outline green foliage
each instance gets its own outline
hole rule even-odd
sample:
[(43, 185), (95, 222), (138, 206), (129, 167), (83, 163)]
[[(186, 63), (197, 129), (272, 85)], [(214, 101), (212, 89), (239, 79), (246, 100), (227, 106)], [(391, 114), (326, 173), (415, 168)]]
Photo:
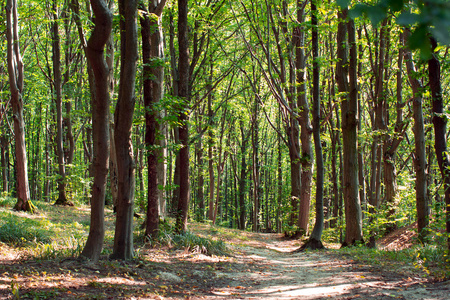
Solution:
[(14, 207), (15, 204), (17, 200), (11, 197), (6, 193), (2, 193), (2, 195), (0, 197), (0, 207), (7, 207), (11, 208)]
[(156, 244), (168, 246), (177, 249), (183, 249), (190, 252), (199, 253), (210, 255), (227, 255), (229, 252), (224, 242), (220, 240), (213, 240), (212, 238), (208, 238), (196, 235), (188, 231), (182, 234), (175, 233), (175, 226), (166, 221), (160, 223), (160, 233), (157, 241), (149, 241), (151, 245), (156, 245)]
[(417, 271), (420, 271), (422, 277), (431, 276), (437, 279), (442, 279), (450, 277), (450, 268), (448, 252), (441, 247), (433, 245), (427, 245), (425, 246), (419, 246), (397, 251), (391, 251), (376, 249), (370, 249), (362, 246), (360, 247), (351, 247), (341, 248), (338, 253), (343, 254), (356, 261), (359, 263), (365, 263), (377, 267), (388, 268), (393, 271), (402, 272), (408, 274), (417, 274)]
[(18, 217), (10, 213), (0, 212), (0, 241), (13, 246), (24, 246), (33, 243), (47, 243), (51, 242), (51, 237), (54, 233), (47, 230), (48, 225), (48, 221), (42, 220), (37, 220)]
[[(399, 25), (412, 28), (412, 32), (408, 40), (408, 45), (411, 50), (420, 50), (422, 58), (429, 58), (431, 55), (431, 48), (429, 38), (429, 34), (435, 37), (442, 44), (450, 44), (450, 2), (443, 0), (423, 1), (425, 0), (414, 0), (412, 5), (403, 0), (379, 0), (375, 5), (370, 4), (360, 3), (354, 5), (349, 12), (350, 17), (355, 18), (363, 15), (369, 18), (369, 19), (374, 26), (378, 26), (380, 22), (391, 14), (396, 16), (396, 21)], [(344, 8), (348, 7), (351, 1), (343, 0), (337, 0), (338, 5)]]
[(79, 257), (82, 251), (85, 244), (85, 238), (76, 238), (73, 236), (65, 239), (61, 242), (53, 241), (50, 243), (38, 243), (35, 248), (31, 250), (33, 256), (38, 259), (47, 260), (61, 258), (74, 258)]

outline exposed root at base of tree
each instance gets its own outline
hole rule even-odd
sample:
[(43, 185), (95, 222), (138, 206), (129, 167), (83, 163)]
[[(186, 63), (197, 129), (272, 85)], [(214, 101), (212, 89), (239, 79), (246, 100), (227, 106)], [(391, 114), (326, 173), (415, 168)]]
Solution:
[(310, 238), (308, 241), (299, 248), (291, 252), (292, 253), (297, 253), (302, 252), (308, 249), (309, 250), (316, 250), (325, 249), (325, 248), (321, 241), (313, 238)]
[(56, 206), (75, 206), (73, 202), (69, 201), (65, 198), (58, 198), (54, 204)]
[(23, 201), (25, 200), (19, 199), (13, 209), (17, 211), (24, 211), (28, 212), (32, 214), (36, 212), (37, 210), (36, 206), (29, 200)]

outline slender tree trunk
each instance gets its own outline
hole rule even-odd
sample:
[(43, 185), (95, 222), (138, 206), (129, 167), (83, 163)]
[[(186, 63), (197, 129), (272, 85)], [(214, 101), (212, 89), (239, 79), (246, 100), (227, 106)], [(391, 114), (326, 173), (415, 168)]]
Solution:
[(65, 154), (63, 144), (63, 119), (62, 82), (61, 65), (60, 42), (58, 19), (58, 9), (57, 0), (53, 0), (53, 5), (52, 9), (53, 21), (51, 33), (52, 33), (52, 48), (53, 54), (52, 58), (53, 66), (53, 83), (56, 96), (55, 102), (56, 102), (56, 123), (57, 128), (56, 139), (56, 145), (58, 161), (58, 190), (59, 196), (55, 203), (57, 205), (67, 205), (68, 203), (65, 190), (66, 186)]
[(395, 200), (395, 196), (397, 192), (396, 175), (395, 163), (396, 157), (396, 152), (403, 138), (403, 132), (406, 125), (403, 119), (403, 95), (402, 91), (403, 79), (402, 73), (403, 69), (403, 50), (402, 39), (403, 33), (400, 33), (400, 41), (398, 59), (397, 63), (398, 67), (396, 78), (397, 83), (396, 90), (396, 101), (397, 99), (396, 108), (397, 112), (396, 117), (396, 124), (394, 130), (397, 136), (389, 138), (389, 143), (384, 154), (384, 168), (385, 172), (384, 176), (385, 180), (385, 191), (386, 205), (389, 209), (387, 217), (389, 224), (386, 230), (387, 234), (396, 228), (395, 220), (392, 218), (397, 207), (398, 201)]
[[(311, 199), (311, 191), (313, 171), (313, 165), (314, 157), (312, 147), (311, 137), (313, 132), (309, 115), (310, 112), (307, 95), (306, 78), (306, 59), (304, 51), (305, 44), (304, 40), (305, 28), (300, 27), (298, 31), (299, 35), (296, 50), (297, 85), (298, 83), (297, 95), (298, 107), (300, 111), (300, 118), (299, 122), (301, 127), (300, 137), (301, 143), (301, 184), (299, 210), (299, 216), (297, 224), (301, 235), (308, 233), (309, 221), (309, 215)], [(303, 0), (297, 0), (297, 21), (302, 25), (304, 17)]]
[(135, 88), (136, 64), (138, 55), (137, 50), (137, 26), (136, 22), (137, 12), (137, 1), (133, 0), (119, 0), (119, 8), (121, 36), (121, 63), (119, 93), (115, 113), (114, 131), (117, 160), (118, 182), (118, 199), (114, 242), (112, 258), (129, 260), (134, 256), (133, 242), (133, 226), (135, 183), (135, 161), (133, 155), (133, 151), (131, 135), (135, 102)]
[(180, 77), (179, 84), (179, 91), (178, 95), (182, 100), (182, 104), (180, 108), (179, 117), (180, 124), (179, 129), (179, 136), (181, 144), (180, 154), (180, 195), (177, 212), (176, 223), (176, 232), (181, 233), (187, 231), (187, 223), (189, 203), (189, 147), (188, 142), (189, 138), (188, 125), (188, 116), (184, 111), (189, 105), (189, 56), (188, 33), (188, 22), (187, 18), (188, 14), (188, 0), (178, 0), (178, 23), (179, 57), (179, 73)]
[[(66, 128), (66, 137), (68, 144), (68, 148), (65, 152), (65, 159), (66, 167), (73, 164), (74, 155), (75, 151), (75, 141), (73, 133), (72, 118), (71, 112), (72, 108), (72, 103), (71, 98), (72, 92), (67, 88), (65, 88), (64, 91), (66, 115), (63, 124)], [(72, 21), (70, 17), (70, 9), (69, 4), (64, 4), (62, 16), (64, 17), (64, 26), (66, 39), (65, 46), (65, 62), (66, 70), (64, 74), (63, 88), (68, 83), (72, 74), (70, 67), (72, 61), (71, 57), (73, 49), (72, 45), (71, 30), (70, 22)], [(70, 173), (70, 169), (65, 171)]]
[(253, 231), (258, 232), (260, 228), (259, 220), (260, 200), (260, 173), (259, 150), (259, 137), (258, 130), (259, 132), (258, 119), (258, 104), (256, 101), (252, 118), (252, 127), (251, 131), (252, 137), (252, 167), (253, 189)]
[(414, 164), (416, 175), (415, 187), (416, 191), (416, 205), (418, 226), (419, 240), (420, 242), (425, 243), (427, 234), (426, 229), (429, 223), (429, 214), (426, 166), (427, 164), (426, 158), (425, 137), (422, 102), (423, 101), (422, 94), (422, 85), (417, 76), (417, 74), (412, 57), (411, 51), (405, 49), (405, 60), (408, 76), (413, 92), (413, 109), (414, 127), (415, 147)]
[[(283, 185), (282, 164), (282, 160), (281, 137), (279, 134), (277, 137), (277, 198), (276, 219), (276, 223), (277, 233), (281, 233), (282, 231), (281, 210), (282, 206), (283, 190)], [(281, 124), (280, 126), (281, 119), (280, 112), (277, 117), (278, 121), (278, 127), (280, 130)]]
[(18, 30), (18, 25), (17, 0), (6, 0), (6, 20), (7, 25), (6, 29), (7, 45), (7, 56), (10, 91), (11, 93), (11, 103), (13, 111), (14, 132), (15, 140), (16, 169), (17, 175), (17, 202), (13, 209), (34, 212), (34, 207), (30, 200), (30, 195), (28, 179), (28, 172), (25, 139), (25, 125), (23, 113), (23, 101), (22, 96), (24, 76), (24, 68), (20, 52)]
[(199, 212), (198, 213), (197, 221), (204, 221), (205, 215), (204, 191), (204, 185), (203, 164), (203, 154), (202, 143), (200, 139), (196, 144), (196, 150), (195, 150), (198, 168), (197, 171), (197, 195)]
[[(434, 53), (432, 57), (428, 62), (429, 76), (430, 87), (432, 98), (433, 119), (435, 138), (435, 148), (436, 156), (444, 183), (444, 193), (446, 209), (445, 219), (446, 221), (446, 229), (447, 233), (450, 234), (450, 169), (449, 171), (450, 161), (447, 150), (447, 140), (446, 136), (447, 132), (447, 119), (444, 115), (444, 102), (442, 93), (440, 63), (437, 57), (437, 53), (435, 51), (437, 44), (435, 39), (431, 38), (432, 49)], [(447, 247), (450, 251), (450, 236), (448, 235), (447, 243)]]
[(246, 212), (245, 197), (247, 190), (247, 160), (246, 156), (248, 143), (248, 139), (245, 135), (244, 130), (244, 126), (243, 121), (240, 122), (241, 140), (242, 141), (241, 148), (241, 161), (240, 166), (239, 189), (239, 218), (238, 227), (240, 230), (244, 230), (246, 226), (245, 227)]
[(9, 143), (6, 136), (3, 134), (0, 138), (1, 152), (1, 156), (2, 176), (2, 192), (6, 193), (9, 191), (8, 184), (8, 170), (9, 166), (7, 160), (6, 160)]
[[(210, 126), (208, 134), (208, 160), (209, 182), (209, 194), (208, 215), (208, 219), (213, 221), (214, 209), (214, 188), (215, 180), (214, 176), (213, 146), (214, 143), (213, 138), (213, 131)], [(212, 97), (211, 92), (208, 96), (208, 122), (212, 122), (213, 115), (212, 106)], [(210, 124), (211, 127), (214, 124)]]
[(309, 247), (314, 249), (323, 248), (321, 240), (324, 224), (323, 195), (324, 197), (324, 165), (321, 140), (320, 135), (320, 124), (321, 118), (320, 113), (321, 109), (320, 88), (320, 65), (318, 61), (319, 53), (319, 48), (318, 44), (319, 40), (316, 0), (312, 0), (311, 5), (312, 42), (313, 62), (313, 126), (314, 146), (315, 150), (317, 171), (316, 174), (316, 205), (315, 210), (316, 214), (316, 218), (314, 227), (308, 242), (310, 244)]
[(95, 26), (87, 44), (86, 53), (95, 78), (95, 86), (90, 88), (96, 92), (92, 100), (93, 139), (94, 173), (94, 179), (92, 189), (90, 227), (88, 239), (81, 255), (94, 261), (98, 261), (103, 247), (104, 233), (104, 212), (105, 194), (109, 163), (109, 103), (108, 76), (109, 72), (104, 58), (103, 51), (112, 30), (112, 15), (106, 4), (103, 0), (91, 0), (91, 4), (96, 20)]

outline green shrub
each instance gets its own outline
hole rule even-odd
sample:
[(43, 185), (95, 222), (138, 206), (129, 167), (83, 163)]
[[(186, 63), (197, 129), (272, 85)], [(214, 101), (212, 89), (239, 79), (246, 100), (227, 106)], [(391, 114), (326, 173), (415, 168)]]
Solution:
[(17, 200), (16, 199), (9, 196), (8, 193), (1, 193), (0, 200), (0, 207), (6, 207), (13, 208)]

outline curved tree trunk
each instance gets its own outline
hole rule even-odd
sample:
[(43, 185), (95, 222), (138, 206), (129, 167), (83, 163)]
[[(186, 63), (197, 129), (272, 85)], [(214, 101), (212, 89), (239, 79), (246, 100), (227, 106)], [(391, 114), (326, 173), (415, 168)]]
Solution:
[[(92, 100), (92, 111), (93, 143), (94, 163), (93, 161), (94, 179), (92, 188), (91, 207), (91, 219), (89, 234), (86, 244), (80, 256), (82, 256), (98, 262), (103, 246), (104, 234), (104, 213), (105, 193), (109, 164), (109, 101), (108, 78), (109, 71), (104, 58), (103, 51), (111, 33), (112, 27), (112, 15), (106, 4), (103, 0), (91, 0), (91, 4), (96, 20), (94, 29), (87, 43), (86, 52), (87, 57), (95, 78), (95, 86), (90, 88), (95, 90), (95, 96)], [(78, 9), (78, 2), (75, 7), (76, 12)]]
[[(434, 54), (432, 58), (428, 62), (429, 76), (430, 88), (432, 96), (432, 101), (433, 119), (435, 138), (435, 150), (437, 159), (443, 180), (444, 186), (444, 193), (446, 209), (446, 229), (447, 233), (450, 233), (450, 169), (449, 171), (450, 161), (447, 150), (447, 140), (446, 136), (447, 132), (447, 119), (444, 115), (444, 104), (440, 79), (441, 75), (440, 67), (440, 63), (437, 58), (437, 54)], [(436, 40), (432, 37), (431, 42), (434, 53), (437, 46)], [(450, 235), (448, 235), (447, 248), (450, 249)]]
[(316, 202), (315, 206), (316, 218), (314, 227), (308, 242), (309, 244), (309, 248), (317, 249), (318, 248), (323, 248), (321, 240), (324, 224), (324, 211), (323, 207), (324, 183), (324, 162), (322, 150), (322, 145), (320, 135), (320, 126), (321, 116), (320, 112), (321, 108), (320, 89), (320, 66), (317, 60), (319, 56), (318, 35), (318, 31), (317, 8), (314, 0), (311, 0), (311, 14), (312, 34), (313, 69), (313, 128), (314, 144), (315, 150), (317, 171), (316, 176)]
[(115, 113), (114, 131), (117, 161), (118, 181), (118, 191), (116, 221), (113, 251), (111, 257), (115, 259), (122, 259), (127, 260), (132, 259), (134, 254), (133, 241), (133, 226), (135, 183), (135, 161), (133, 155), (133, 150), (131, 137), (131, 133), (135, 102), (135, 84), (137, 56), (137, 26), (136, 22), (137, 12), (137, 1), (133, 0), (119, 0), (119, 14), (121, 17), (120, 25), (121, 49), (121, 63), (119, 93)]
[(13, 115), (15, 142), (16, 165), (17, 177), (17, 202), (13, 209), (33, 212), (34, 207), (30, 200), (30, 195), (28, 179), (28, 173), (25, 140), (25, 126), (23, 112), (23, 102), (22, 95), (24, 75), (24, 69), (19, 47), (18, 27), (17, 0), (7, 0), (6, 5), (6, 12), (7, 26), (6, 30), (7, 42), (7, 56), (9, 81), (11, 96), (11, 103), (13, 111)]

